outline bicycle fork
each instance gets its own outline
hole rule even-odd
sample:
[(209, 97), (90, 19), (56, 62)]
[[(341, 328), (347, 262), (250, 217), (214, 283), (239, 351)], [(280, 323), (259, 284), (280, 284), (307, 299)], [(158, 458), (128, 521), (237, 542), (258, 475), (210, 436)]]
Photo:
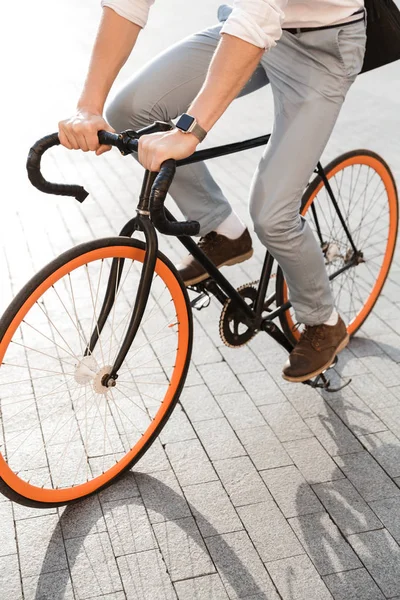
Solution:
[[(147, 172), (145, 178), (140, 198), (137, 216), (132, 219), (124, 226), (119, 235), (125, 237), (131, 237), (136, 230), (142, 231), (145, 236), (145, 254), (136, 298), (126, 335), (109, 373), (105, 374), (101, 382), (104, 387), (115, 387), (119, 371), (134, 340), (137, 333), (146, 308), (154, 273), (157, 258), (158, 246), (158, 241), (155, 229), (150, 220), (148, 211), (149, 195), (156, 174)], [(92, 333), (88, 346), (85, 352), (85, 356), (92, 354), (109, 315), (113, 307), (122, 276), (125, 259), (113, 258), (107, 288), (95, 329)]]

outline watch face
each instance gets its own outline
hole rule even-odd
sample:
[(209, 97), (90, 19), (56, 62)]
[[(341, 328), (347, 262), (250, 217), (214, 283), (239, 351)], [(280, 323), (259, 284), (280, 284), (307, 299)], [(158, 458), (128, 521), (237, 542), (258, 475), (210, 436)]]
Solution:
[(188, 130), (194, 121), (194, 117), (191, 116), (187, 114), (183, 114), (180, 118), (177, 123), (177, 127), (182, 130), (184, 131), (188, 131)]

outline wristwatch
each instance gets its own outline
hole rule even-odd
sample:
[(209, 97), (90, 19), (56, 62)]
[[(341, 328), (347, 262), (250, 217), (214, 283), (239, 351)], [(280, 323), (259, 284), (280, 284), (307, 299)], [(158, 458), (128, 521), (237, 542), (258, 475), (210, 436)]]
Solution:
[(207, 135), (207, 133), (198, 123), (194, 116), (185, 113), (181, 115), (181, 116), (177, 122), (176, 127), (185, 133), (193, 133), (199, 140), (201, 143)]

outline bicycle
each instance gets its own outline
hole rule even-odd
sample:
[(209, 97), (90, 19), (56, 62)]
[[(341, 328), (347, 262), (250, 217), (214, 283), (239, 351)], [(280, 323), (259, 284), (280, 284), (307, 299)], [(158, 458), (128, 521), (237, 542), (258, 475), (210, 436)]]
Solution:
[[(145, 172), (136, 215), (125, 225), (118, 236), (90, 241), (69, 249), (38, 272), (17, 294), (0, 321), (0, 384), (1, 432), (0, 476), (6, 496), (29, 506), (56, 506), (73, 502), (102, 490), (138, 461), (158, 436), (177, 403), (188, 371), (193, 338), (192, 309), (205, 309), (213, 295), (222, 306), (219, 331), (225, 344), (239, 348), (263, 330), (290, 352), (300, 333), (294, 322), (283, 273), (277, 269), (274, 292), (268, 293), (274, 260), (267, 250), (258, 284), (246, 284), (236, 290), (191, 238), (200, 230), (197, 222), (177, 222), (163, 204), (177, 166), (225, 155), (267, 144), (270, 134), (245, 141), (198, 151), (184, 161), (165, 161), (159, 173)], [(375, 152), (357, 150), (341, 155), (323, 168), (319, 161), (313, 178), (303, 194), (301, 214), (309, 219), (323, 252), (338, 309), (348, 323), (349, 335), (354, 335), (370, 314), (388, 275), (396, 243), (398, 220), (398, 199), (395, 181), (387, 164)], [(210, 277), (188, 289), (196, 295), (192, 301), (172, 262), (158, 250), (156, 229), (163, 234), (178, 236), (183, 246), (201, 262)], [(38, 141), (29, 152), (27, 167), (31, 183), (44, 192), (72, 196), (82, 203), (88, 194), (83, 187), (48, 183), (40, 172), (42, 153), (59, 143), (57, 133)], [(139, 135), (171, 129), (168, 124), (158, 122), (138, 132), (99, 133), (100, 143), (115, 146), (125, 155), (137, 151)], [(330, 389), (325, 373), (308, 385)], [(145, 242), (131, 238), (135, 231), (144, 232)]]

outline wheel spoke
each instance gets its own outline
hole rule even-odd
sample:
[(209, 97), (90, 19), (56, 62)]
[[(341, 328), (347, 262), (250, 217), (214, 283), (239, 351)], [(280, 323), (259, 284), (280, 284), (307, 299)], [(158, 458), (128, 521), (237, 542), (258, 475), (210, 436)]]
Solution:
[[(394, 190), (387, 183), (391, 178), (381, 176), (382, 170), (387, 168), (383, 161), (372, 156), (360, 154), (359, 158), (353, 155), (350, 160), (343, 158), (342, 167), (339, 160), (331, 167), (337, 171), (331, 176), (327, 168), (327, 176), (342, 217), (345, 222), (357, 251), (361, 252), (364, 261), (336, 276), (331, 282), (332, 293), (337, 310), (350, 324), (351, 334), (360, 327), (369, 313), (378, 295), (386, 277), (390, 260), (394, 250), (392, 241), (395, 237), (394, 233), (397, 229), (397, 197)], [(332, 275), (344, 266), (353, 256), (353, 249), (324, 184), (315, 195), (308, 198), (306, 216), (317, 239), (321, 237), (327, 246), (325, 254), (328, 275)], [(284, 326), (289, 336), (294, 318), (292, 309), (284, 314), (288, 322)], [(319, 227), (317, 228), (313, 213), (310, 209), (312, 200), (317, 215)]]
[[(188, 359), (189, 341), (187, 337), (190, 308), (180, 286), (174, 283), (175, 275), (160, 257), (155, 268), (162, 269), (154, 275), (148, 303), (134, 341), (119, 371), (115, 387), (103, 388), (103, 378), (122, 345), (130, 322), (137, 292), (137, 277), (143, 264), (142, 243), (126, 241), (126, 254), (122, 245), (114, 257), (114, 249), (122, 238), (117, 238), (113, 245), (96, 246), (95, 254), (91, 249), (93, 242), (88, 243), (85, 251), (80, 247), (70, 251), (71, 258), (64, 258), (64, 266), (60, 270), (60, 260), (54, 262), (54, 272), (62, 273), (57, 280), (47, 274), (40, 285), (40, 294), (27, 310), (14, 310), (13, 315), (25, 315), (13, 330), (1, 366), (0, 380), (1, 400), (2, 452), (8, 466), (21, 483), (20, 496), (37, 480), (36, 467), (48, 475), (42, 491), (49, 494), (49, 503), (57, 502), (58, 492), (68, 490), (71, 499), (75, 499), (75, 488), (82, 485), (90, 493), (111, 480), (118, 472), (114, 466), (129, 453), (129, 461), (134, 462), (137, 444), (145, 434), (152, 440), (170, 413), (164, 406), (173, 406)], [(100, 319), (113, 259), (117, 278), (111, 290), (110, 310), (100, 332)], [(94, 333), (99, 337), (90, 353), (87, 346)], [(27, 300), (35, 288), (30, 284), (27, 293)], [(99, 481), (92, 487), (91, 481), (100, 474)], [(154, 417), (161, 420), (154, 431)], [(32, 492), (37, 503), (43, 501)]]

